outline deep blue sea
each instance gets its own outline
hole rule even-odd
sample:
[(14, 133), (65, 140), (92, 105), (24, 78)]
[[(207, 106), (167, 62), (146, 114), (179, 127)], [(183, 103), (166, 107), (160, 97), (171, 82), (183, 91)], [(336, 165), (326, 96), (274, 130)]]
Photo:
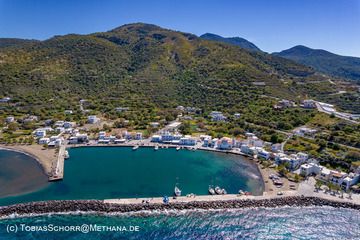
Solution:
[[(25, 218), (4, 219), (0, 221), (0, 240), (17, 239), (35, 240), (44, 239), (53, 240), (63, 239), (82, 240), (95, 240), (142, 239), (182, 239), (187, 240), (192, 239), (196, 240), (201, 239), (360, 239), (360, 211), (327, 207), (315, 207), (295, 208), (284, 207), (280, 208), (269, 208), (225, 210), (170, 212), (150, 212), (116, 215), (56, 215), (36, 216)], [(55, 224), (52, 226), (88, 226), (93, 225), (110, 227), (117, 226), (123, 231), (90, 232), (86, 233), (78, 232), (42, 232), (38, 231), (30, 232), (19, 231), (21, 224), (28, 226), (45, 226)], [(7, 226), (19, 226), (16, 234), (7, 232)], [(137, 227), (139, 231), (124, 231), (122, 227), (128, 229)]]

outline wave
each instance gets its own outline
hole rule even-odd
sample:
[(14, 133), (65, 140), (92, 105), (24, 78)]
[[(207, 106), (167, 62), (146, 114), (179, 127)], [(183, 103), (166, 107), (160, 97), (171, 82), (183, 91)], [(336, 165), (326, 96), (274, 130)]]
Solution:
[(51, 217), (52, 216), (62, 216), (66, 215), (73, 216), (89, 215), (102, 216), (109, 216), (132, 217), (138, 217), (163, 216), (184, 216), (188, 214), (195, 213), (199, 214), (220, 213), (224, 214), (241, 213), (247, 212), (250, 210), (273, 209), (294, 209), (298, 210), (305, 209), (343, 209), (349, 209), (347, 208), (337, 208), (329, 206), (291, 206), (283, 205), (285, 206), (269, 207), (255, 207), (239, 208), (235, 208), (227, 209), (229, 208), (211, 209), (189, 209), (177, 210), (173, 209), (153, 210), (145, 210), (129, 212), (113, 212), (109, 213), (96, 211), (79, 211), (59, 212), (39, 213), (21, 214), (13, 213), (9, 215), (0, 217), (0, 221), (1, 220), (38, 217), (45, 216)]

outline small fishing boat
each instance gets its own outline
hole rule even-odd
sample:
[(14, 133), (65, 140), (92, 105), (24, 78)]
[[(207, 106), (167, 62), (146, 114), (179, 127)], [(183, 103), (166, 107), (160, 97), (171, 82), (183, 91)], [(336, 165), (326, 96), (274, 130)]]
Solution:
[(227, 194), (227, 191), (225, 189), (221, 189), (222, 194), (221, 192), (222, 196), (223, 195)]
[(181, 190), (176, 186), (175, 185), (174, 194), (174, 195), (178, 197), (179, 196), (181, 196)]
[(156, 151), (160, 148), (159, 147), (157, 144), (154, 148), (155, 152)]
[(140, 147), (139, 146), (135, 146), (131, 149), (135, 151), (136, 150)]
[(216, 186), (215, 189), (214, 189), (216, 194), (221, 195), (222, 193), (222, 189), (218, 186)]
[(70, 155), (69, 157), (69, 152), (66, 150), (65, 149), (64, 155), (64, 159), (69, 159)]
[(180, 150), (180, 146), (176, 147), (176, 150), (179, 151)]
[(240, 189), (238, 193), (240, 194), (238, 195), (244, 195), (246, 193), (244, 191)]
[(208, 189), (209, 194), (211, 195), (215, 195), (216, 194), (214, 188), (212, 188), (211, 184)]

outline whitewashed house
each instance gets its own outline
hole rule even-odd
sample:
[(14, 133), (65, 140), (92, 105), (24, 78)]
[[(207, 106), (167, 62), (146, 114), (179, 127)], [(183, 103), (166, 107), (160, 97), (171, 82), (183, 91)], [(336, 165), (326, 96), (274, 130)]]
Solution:
[(2, 103), (6, 103), (10, 101), (12, 99), (9, 97), (4, 97), (0, 99), (1, 104)]
[(73, 114), (73, 111), (71, 110), (66, 110), (65, 109), (64, 114), (69, 115)]
[(50, 139), (48, 138), (40, 138), (38, 142), (40, 145), (44, 145), (49, 143), (50, 141)]
[(226, 116), (224, 116), (222, 112), (216, 111), (212, 111), (210, 114), (210, 116), (212, 120), (213, 121), (217, 122), (221, 121), (225, 121), (227, 120)]
[(346, 177), (344, 178), (341, 184), (341, 187), (345, 189), (346, 190), (347, 190), (352, 186), (358, 183), (360, 178), (360, 174), (356, 173), (351, 173)]
[(44, 138), (46, 135), (46, 130), (42, 129), (39, 129), (35, 130), (35, 137), (40, 138)]
[(185, 135), (187, 136), (181, 138), (179, 142), (180, 145), (185, 145), (192, 146), (196, 144), (196, 139), (195, 139), (188, 135)]
[(280, 143), (276, 143), (276, 144), (271, 145), (271, 151), (276, 153), (281, 151), (282, 149), (282, 145)]
[(235, 113), (234, 116), (235, 119), (239, 119), (241, 116), (241, 114), (239, 113)]
[(158, 122), (151, 122), (150, 125), (152, 128), (158, 128), (160, 125), (160, 123)]
[(227, 137), (224, 137), (220, 139), (217, 145), (217, 148), (223, 150), (230, 150), (232, 148), (233, 144), (233, 143), (232, 139)]
[(88, 116), (87, 122), (90, 124), (94, 124), (98, 122), (100, 119), (96, 117), (98, 116), (95, 115), (92, 115)]
[(56, 121), (54, 125), (56, 127), (63, 127), (64, 125), (64, 121)]
[(303, 103), (303, 107), (306, 108), (310, 109), (315, 108), (316, 108), (316, 105), (314, 100), (310, 99), (306, 100), (304, 100)]
[(271, 153), (265, 150), (264, 148), (258, 147), (257, 150), (257, 156), (260, 158), (264, 158), (262, 159), (268, 160), (270, 158), (271, 154)]
[(7, 117), (6, 118), (6, 123), (10, 123), (15, 121), (15, 118), (13, 116), (9, 116)]
[(319, 180), (320, 179), (324, 181), (328, 181), (330, 178), (331, 171), (325, 167), (323, 167), (320, 172), (319, 176)]
[(313, 175), (317, 175), (321, 172), (322, 168), (323, 167), (318, 164), (314, 163), (305, 163), (307, 164), (302, 164), (300, 168), (300, 175), (305, 176)]
[(143, 138), (143, 134), (140, 132), (136, 132), (135, 134), (135, 138), (134, 136), (135, 140), (142, 140)]
[(153, 135), (151, 139), (151, 142), (161, 142), (162, 141), (162, 137), (159, 135)]
[(72, 128), (76, 126), (76, 123), (74, 122), (64, 122), (63, 127), (66, 128)]

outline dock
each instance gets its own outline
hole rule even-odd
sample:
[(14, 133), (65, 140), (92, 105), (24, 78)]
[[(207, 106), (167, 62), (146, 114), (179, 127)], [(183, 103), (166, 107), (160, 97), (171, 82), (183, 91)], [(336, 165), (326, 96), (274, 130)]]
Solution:
[(66, 145), (61, 145), (59, 149), (58, 157), (57, 158), (55, 168), (51, 175), (49, 177), (49, 181), (58, 181), (63, 179), (64, 173), (64, 165), (65, 153)]

